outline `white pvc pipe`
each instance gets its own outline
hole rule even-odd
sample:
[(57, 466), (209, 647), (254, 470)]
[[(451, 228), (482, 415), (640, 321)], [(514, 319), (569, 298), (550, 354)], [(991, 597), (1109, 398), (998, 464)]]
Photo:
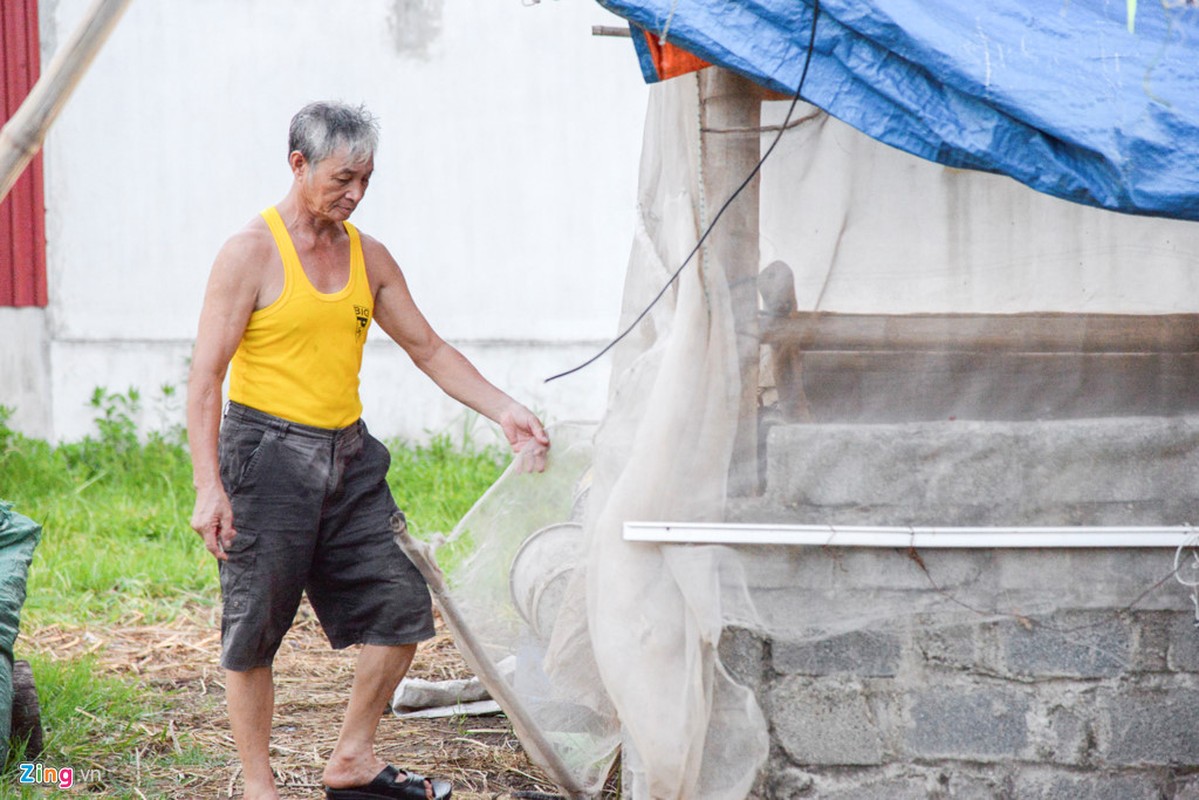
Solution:
[(692, 523), (661, 523), (625, 522), (624, 539), (630, 541), (665, 543), (773, 545), (947, 548), (1177, 548), (1195, 535), (1195, 529), (1187, 526), (1133, 527), (914, 527)]

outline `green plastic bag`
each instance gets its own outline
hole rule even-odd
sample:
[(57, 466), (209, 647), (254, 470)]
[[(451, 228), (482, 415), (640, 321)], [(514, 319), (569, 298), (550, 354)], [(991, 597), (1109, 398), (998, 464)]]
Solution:
[(6, 759), (11, 729), (13, 694), (12, 680), (14, 643), (18, 635), (20, 612), (25, 600), (27, 576), (34, 550), (40, 540), (42, 529), (40, 525), (27, 517), (12, 511), (12, 504), (0, 499), (0, 657), (0, 745), (0, 764)]

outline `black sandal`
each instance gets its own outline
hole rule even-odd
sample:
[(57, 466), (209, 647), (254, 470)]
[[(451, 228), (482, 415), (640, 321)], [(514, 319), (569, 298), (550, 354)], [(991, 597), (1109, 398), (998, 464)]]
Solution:
[(426, 800), (428, 796), (426, 789), (426, 782), (431, 786), (434, 800), (448, 800), (452, 794), (452, 787), (448, 781), (436, 780), (429, 780), (418, 774), (399, 770), (389, 764), (370, 783), (357, 787), (337, 788), (325, 787), (326, 800)]

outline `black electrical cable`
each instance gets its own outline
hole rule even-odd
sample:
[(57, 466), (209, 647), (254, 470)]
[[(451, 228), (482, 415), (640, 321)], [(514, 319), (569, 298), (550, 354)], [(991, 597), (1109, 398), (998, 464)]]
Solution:
[(800, 80), (794, 96), (783, 123), (770, 145), (746, 178), (724, 203), (708, 225), (695, 246), (681, 265), (650, 302), (626, 328), (600, 351), (585, 362), (571, 369), (547, 378), (545, 383), (573, 374), (592, 364), (603, 356), (635, 329), (675, 282), (697, 253), (725, 211), (754, 178), (773, 151), (786, 130), (801, 96), (813, 53), (816, 33), (816, 25), (820, 7), (819, 0), (815, 0), (808, 48)]

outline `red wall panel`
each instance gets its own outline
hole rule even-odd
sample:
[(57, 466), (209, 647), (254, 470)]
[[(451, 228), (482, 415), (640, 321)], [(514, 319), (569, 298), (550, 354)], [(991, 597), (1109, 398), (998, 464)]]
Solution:
[[(42, 160), (39, 154), (29, 166), (0, 206), (0, 306), (45, 306), (47, 301)], [(38, 0), (3, 0), (0, 4), (0, 108), (6, 121), (14, 114), (38, 78), (40, 41), (37, 12)]]

